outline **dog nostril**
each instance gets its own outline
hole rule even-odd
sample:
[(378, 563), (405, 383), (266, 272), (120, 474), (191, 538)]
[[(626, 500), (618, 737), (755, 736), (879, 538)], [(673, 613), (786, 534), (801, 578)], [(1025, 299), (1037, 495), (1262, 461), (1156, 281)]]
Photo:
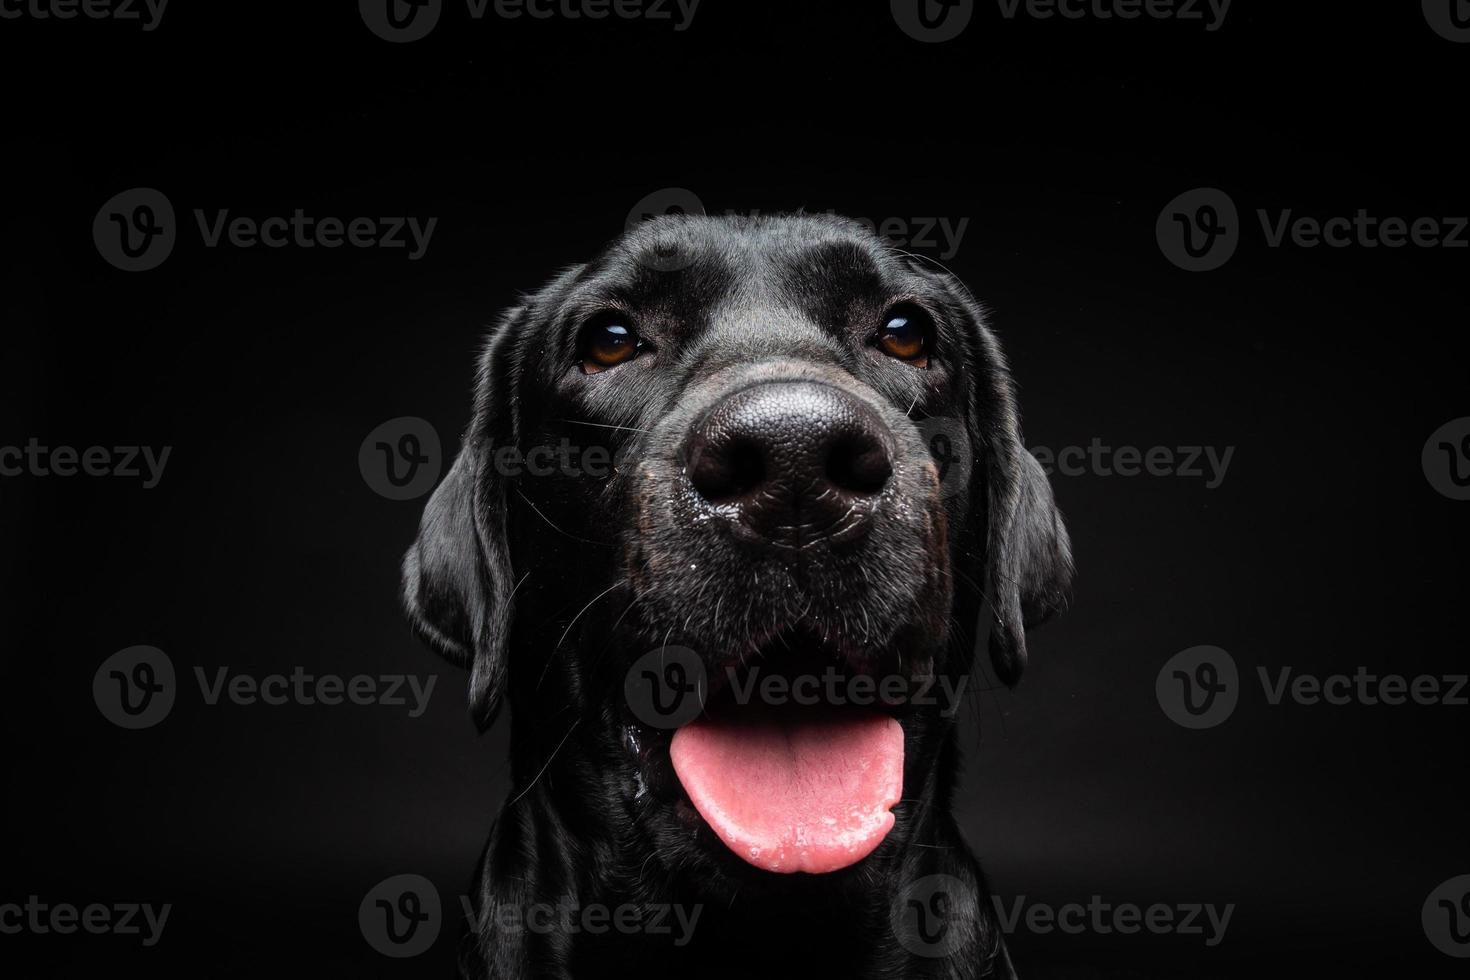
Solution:
[(766, 481), (766, 467), (764, 454), (758, 445), (746, 440), (735, 440), (723, 446), (715, 447), (703, 442), (695, 448), (689, 471), (689, 478), (700, 495), (713, 503), (743, 496)]
[(859, 494), (873, 494), (881, 490), (892, 474), (892, 466), (886, 451), (880, 442), (865, 435), (852, 435), (837, 439), (829, 452), (826, 464), (826, 477), (837, 489)]
[(730, 453), (731, 484), (734, 495), (741, 495), (761, 485), (766, 479), (766, 469), (764, 455), (760, 448), (754, 444), (741, 442), (735, 446)]

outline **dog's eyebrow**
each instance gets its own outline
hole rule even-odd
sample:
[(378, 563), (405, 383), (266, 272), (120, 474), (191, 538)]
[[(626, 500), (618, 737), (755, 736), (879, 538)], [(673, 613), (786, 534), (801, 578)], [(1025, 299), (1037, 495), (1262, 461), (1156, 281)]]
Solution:
[(833, 239), (809, 245), (797, 252), (790, 263), (793, 268), (828, 272), (832, 274), (851, 275), (878, 275), (878, 265), (870, 249), (860, 242), (849, 239)]
[(847, 239), (821, 241), (796, 251), (779, 267), (778, 281), (790, 303), (803, 310), (811, 320), (829, 331), (843, 332), (856, 306), (874, 307), (885, 303), (893, 287), (879, 260), (863, 242)]
[(835, 240), (804, 247), (784, 263), (780, 275), (781, 283), (794, 300), (810, 302), (814, 297), (844, 295), (851, 297), (873, 295), (887, 291), (888, 284), (877, 260), (862, 243), (849, 240)]

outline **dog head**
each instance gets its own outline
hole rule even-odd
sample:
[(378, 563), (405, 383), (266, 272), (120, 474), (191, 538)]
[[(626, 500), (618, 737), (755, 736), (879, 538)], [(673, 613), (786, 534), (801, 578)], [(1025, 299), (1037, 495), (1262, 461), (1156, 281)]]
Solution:
[[(483, 728), (507, 699), (513, 714), (513, 781), (525, 793), (558, 757), (577, 793), (599, 798), (580, 820), (625, 821), (666, 856), (726, 873), (843, 870), (905, 831), (903, 800), (923, 797), (949, 776), (935, 772), (955, 706), (916, 697), (924, 678), (964, 679), (979, 645), (1002, 681), (1013, 685), (1026, 662), (1025, 630), (1060, 608), (1072, 573), (1068, 539), (1043, 472), (1023, 446), (1011, 376), (979, 306), (961, 283), (840, 218), (796, 216), (776, 218), (666, 217), (643, 223), (587, 264), (568, 269), (505, 315), (490, 333), (479, 365), (474, 413), (457, 460), (429, 503), (404, 569), (406, 610), (420, 635), (444, 656), (469, 668), (472, 714)], [(638, 704), (640, 683), (666, 681), (672, 676), (697, 698), (692, 712)]]

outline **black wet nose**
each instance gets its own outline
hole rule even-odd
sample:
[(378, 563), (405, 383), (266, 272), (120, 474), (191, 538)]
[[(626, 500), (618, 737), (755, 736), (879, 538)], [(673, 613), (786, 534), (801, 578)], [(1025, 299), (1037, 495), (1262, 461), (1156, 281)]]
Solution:
[(691, 432), (686, 443), (687, 474), (696, 490), (709, 502), (734, 508), (740, 524), (759, 538), (799, 545), (822, 537), (851, 535), (865, 528), (875, 509), (876, 497), (891, 477), (890, 434), (880, 417), (862, 400), (833, 386), (812, 382), (765, 382), (738, 391), (722, 399)]

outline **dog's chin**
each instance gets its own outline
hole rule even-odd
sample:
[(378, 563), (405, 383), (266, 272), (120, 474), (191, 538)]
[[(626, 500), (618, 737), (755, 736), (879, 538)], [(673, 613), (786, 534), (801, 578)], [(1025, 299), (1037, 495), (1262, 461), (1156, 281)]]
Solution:
[(630, 802), (657, 853), (677, 871), (692, 872), (705, 888), (802, 889), (819, 877), (835, 883), (861, 874), (865, 863), (880, 859), (900, 817), (895, 811), (904, 793), (907, 746), (920, 744), (906, 735), (921, 709), (911, 701), (919, 676), (932, 672), (933, 656), (901, 655), (895, 647), (867, 657), (829, 647), (813, 634), (785, 630), (754, 655), (733, 663), (710, 665), (708, 694), (699, 717), (672, 732), (622, 718), (622, 741), (632, 773)]

